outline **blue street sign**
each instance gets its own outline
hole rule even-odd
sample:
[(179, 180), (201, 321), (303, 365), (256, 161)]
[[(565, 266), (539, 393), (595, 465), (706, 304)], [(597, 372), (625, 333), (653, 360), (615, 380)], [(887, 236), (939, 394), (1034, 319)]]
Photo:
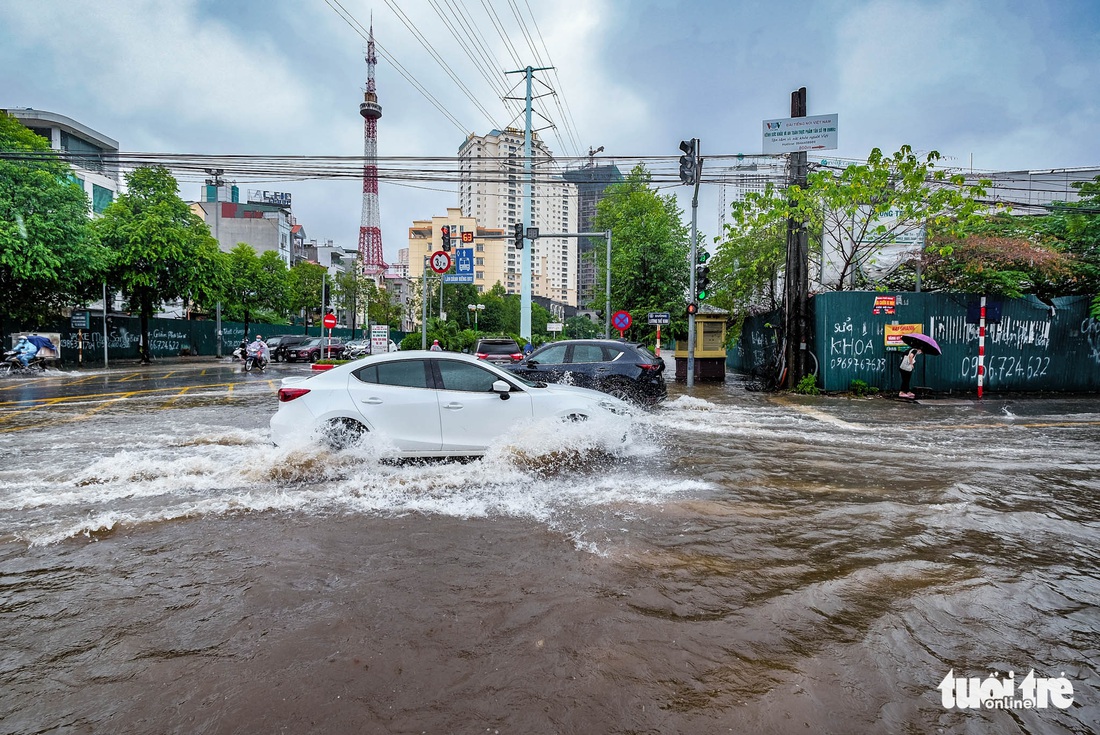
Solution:
[(473, 254), (474, 252), (472, 248), (460, 248), (456, 250), (456, 267), (455, 272), (459, 275), (467, 275), (471, 278), (468, 282), (472, 283), (472, 279), (474, 273), (474, 259)]
[(443, 283), (474, 284), (474, 275), (445, 274), (443, 277)]

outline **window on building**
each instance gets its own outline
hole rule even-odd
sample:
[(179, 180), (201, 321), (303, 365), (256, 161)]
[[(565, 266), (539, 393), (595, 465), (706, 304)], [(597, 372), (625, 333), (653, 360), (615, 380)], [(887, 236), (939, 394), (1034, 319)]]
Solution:
[(93, 211), (97, 214), (102, 214), (105, 210), (113, 201), (113, 192), (109, 189), (97, 185), (93, 183), (92, 206)]

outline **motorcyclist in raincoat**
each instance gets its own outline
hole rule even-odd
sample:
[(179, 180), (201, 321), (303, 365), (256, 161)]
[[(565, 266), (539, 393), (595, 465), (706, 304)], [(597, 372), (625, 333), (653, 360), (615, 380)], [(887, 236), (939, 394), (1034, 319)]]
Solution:
[(26, 336), (21, 336), (13, 349), (17, 358), (25, 368), (29, 365), (30, 360), (34, 358), (38, 351), (38, 346), (32, 342), (28, 340)]

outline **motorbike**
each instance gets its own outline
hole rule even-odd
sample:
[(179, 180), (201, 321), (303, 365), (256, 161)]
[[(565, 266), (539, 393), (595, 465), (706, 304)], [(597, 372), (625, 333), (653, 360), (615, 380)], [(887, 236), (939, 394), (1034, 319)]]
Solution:
[(245, 357), (243, 369), (245, 372), (249, 372), (254, 368), (262, 371), (268, 366), (268, 360), (263, 357), (257, 352), (248, 352)]
[(36, 356), (31, 359), (25, 367), (14, 350), (10, 350), (3, 353), (3, 360), (0, 364), (0, 373), (7, 375), (15, 373), (29, 372), (35, 369), (43, 371), (46, 369), (46, 359)]

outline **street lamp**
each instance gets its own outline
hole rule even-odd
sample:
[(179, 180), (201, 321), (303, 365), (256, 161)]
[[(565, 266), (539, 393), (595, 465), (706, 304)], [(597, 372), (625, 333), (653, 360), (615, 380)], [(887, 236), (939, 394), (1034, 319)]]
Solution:
[(485, 304), (478, 303), (480, 304), (468, 304), (468, 310), (472, 312), (474, 316), (475, 330), (475, 337), (478, 331), (478, 312), (485, 310)]

